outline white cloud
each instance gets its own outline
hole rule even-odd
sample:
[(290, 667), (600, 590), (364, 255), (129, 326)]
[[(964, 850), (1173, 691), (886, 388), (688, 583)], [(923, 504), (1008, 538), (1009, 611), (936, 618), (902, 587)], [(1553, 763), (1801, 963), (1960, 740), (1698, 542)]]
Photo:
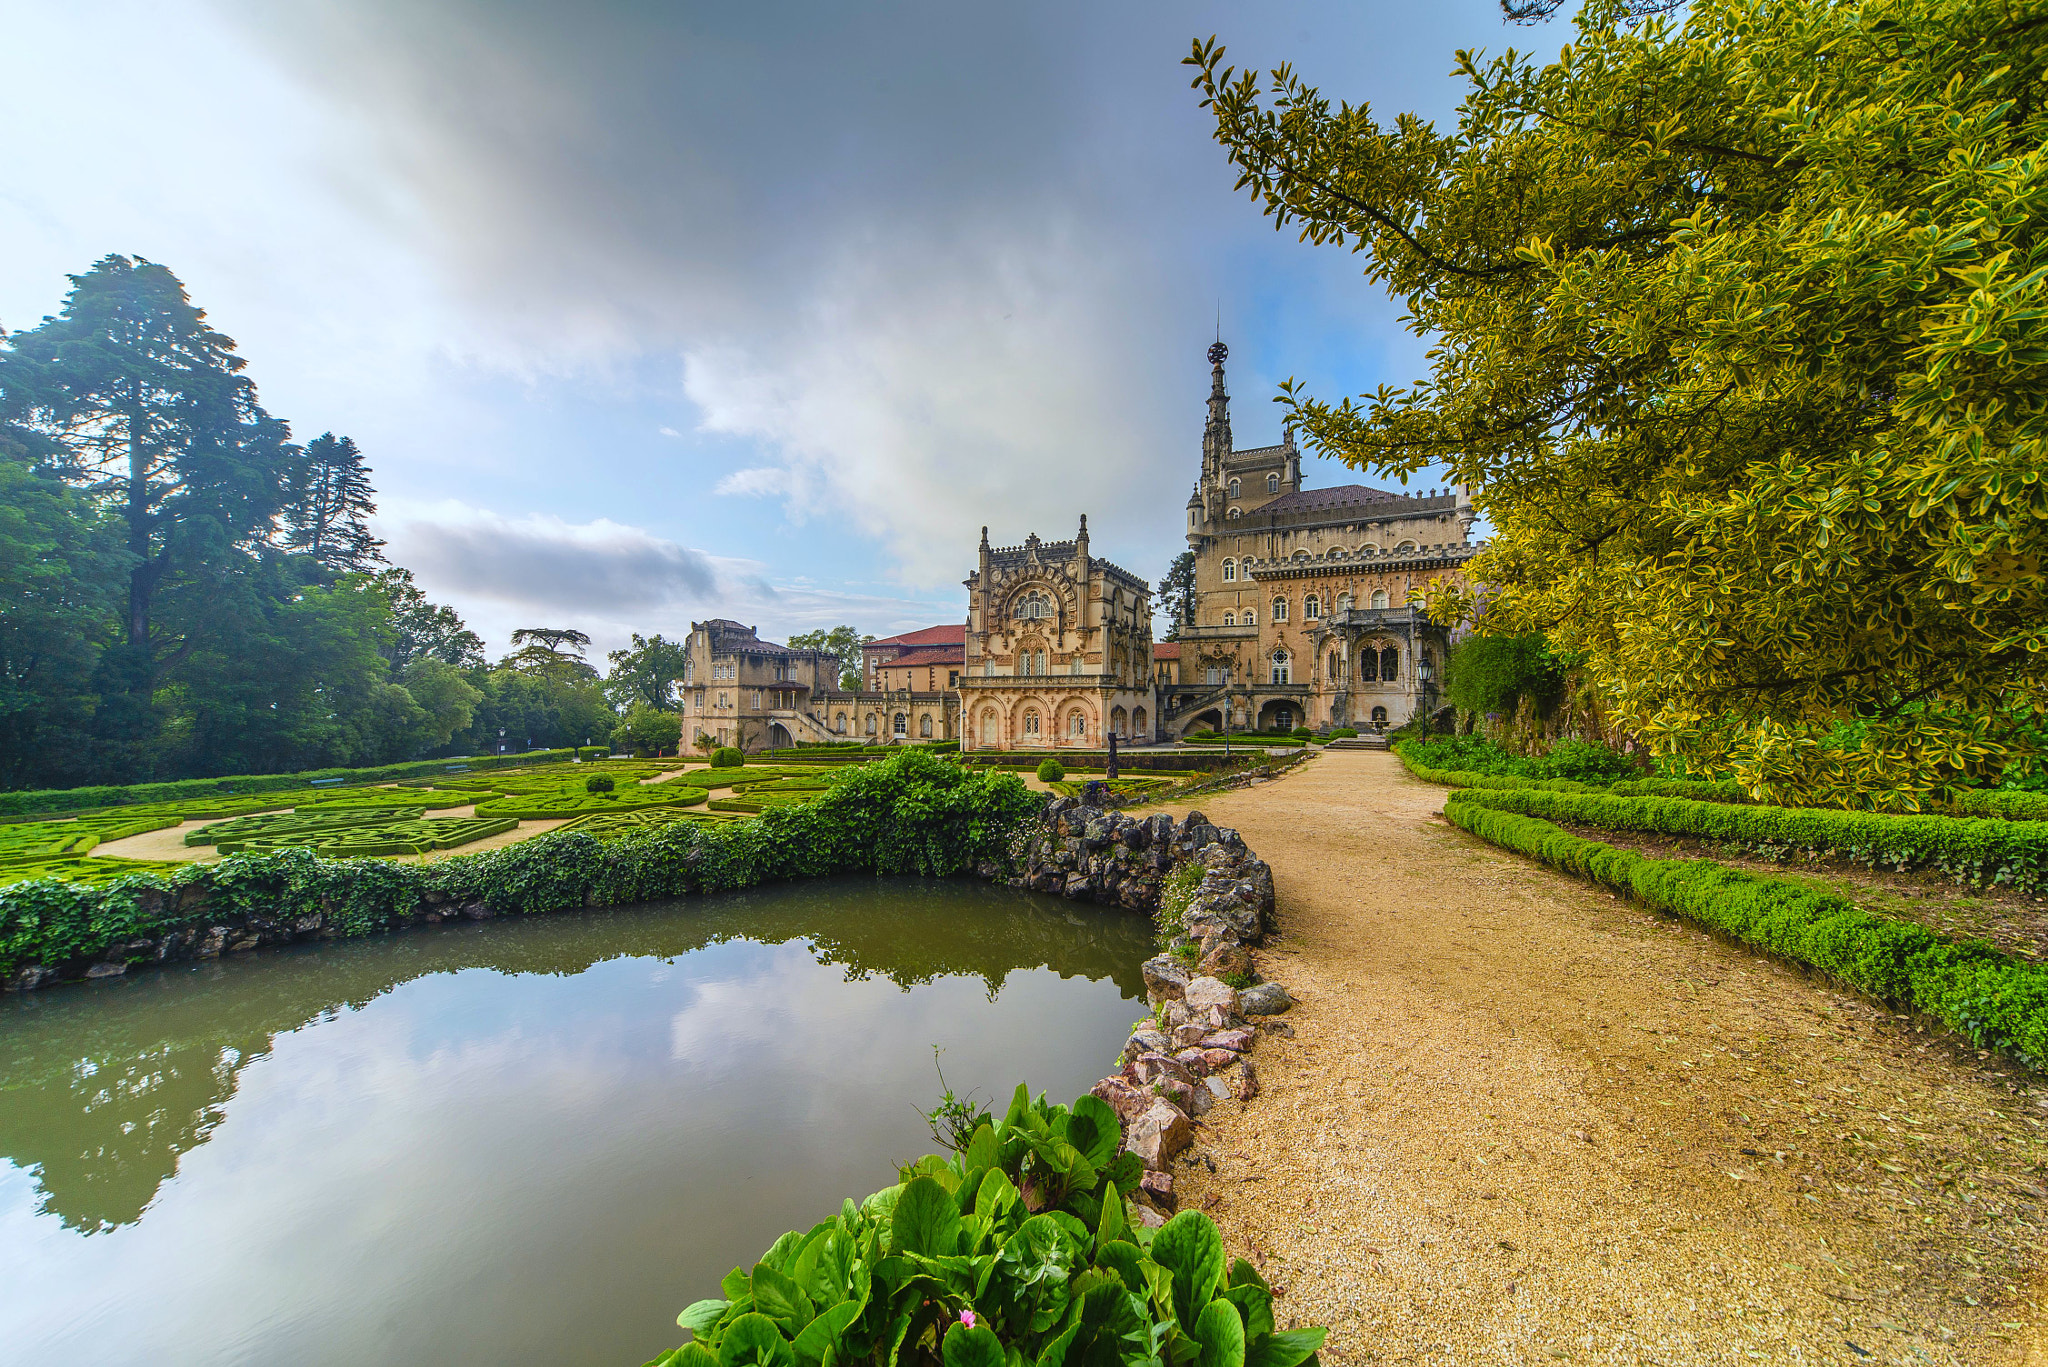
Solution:
[(732, 472), (720, 480), (712, 491), (717, 495), (761, 497), (795, 493), (795, 483), (789, 470), (773, 467), (750, 467)]

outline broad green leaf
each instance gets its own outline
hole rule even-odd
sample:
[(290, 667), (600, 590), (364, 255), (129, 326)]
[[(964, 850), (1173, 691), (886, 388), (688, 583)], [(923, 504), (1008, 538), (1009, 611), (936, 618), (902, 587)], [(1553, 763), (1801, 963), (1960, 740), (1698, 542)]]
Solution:
[(1221, 1286), (1225, 1265), (1221, 1236), (1212, 1222), (1198, 1211), (1184, 1211), (1174, 1216), (1157, 1232), (1150, 1250), (1152, 1259), (1172, 1274), (1173, 1313), (1182, 1328), (1191, 1335), (1202, 1309)]
[(1121, 1126), (1114, 1109), (1098, 1097), (1088, 1093), (1076, 1099), (1067, 1121), (1065, 1135), (1067, 1142), (1074, 1146), (1093, 1168), (1100, 1169), (1115, 1157), (1122, 1139)]
[(1013, 1094), (1013, 1098), (1004, 1120), (1005, 1126), (1024, 1126), (1027, 1117), (1033, 1114), (1028, 1086), (1020, 1082)]
[(1021, 1197), (1015, 1185), (1002, 1170), (991, 1170), (984, 1179), (975, 1204), (975, 1213), (999, 1223), (1009, 1214), (1021, 1207)]
[(1214, 1299), (1201, 1310), (1192, 1335), (1201, 1345), (1200, 1367), (1246, 1367), (1246, 1338), (1245, 1327), (1236, 1307), (1226, 1299)]
[(1251, 1341), (1246, 1350), (1246, 1367), (1297, 1367), (1318, 1351), (1328, 1332), (1326, 1328), (1312, 1328), (1268, 1334)]
[(805, 1235), (792, 1231), (781, 1236), (761, 1258), (759, 1262), (779, 1271), (784, 1270), (803, 1243)]
[(1121, 1240), (1125, 1232), (1126, 1224), (1123, 1200), (1114, 1183), (1105, 1184), (1101, 1202), (1101, 1211), (1096, 1233), (1095, 1245), (1098, 1252), (1104, 1245)]
[(956, 1323), (945, 1331), (942, 1348), (945, 1367), (1005, 1367), (1006, 1356), (1002, 1344), (993, 1331), (981, 1325), (972, 1326)]
[(727, 1300), (736, 1301), (749, 1296), (749, 1271), (742, 1267), (735, 1267), (720, 1281)]
[(1060, 1334), (1047, 1342), (1036, 1359), (1036, 1367), (1064, 1367), (1066, 1356), (1079, 1331), (1079, 1325), (1070, 1327)]
[(1095, 1257), (1096, 1265), (1117, 1272), (1128, 1291), (1143, 1297), (1149, 1297), (1151, 1287), (1140, 1267), (1143, 1254), (1136, 1244), (1119, 1240), (1098, 1247)]
[(713, 1326), (722, 1318), (731, 1302), (721, 1299), (705, 1299), (691, 1304), (680, 1313), (677, 1320), (678, 1326), (700, 1335)]
[(914, 1252), (936, 1257), (953, 1252), (958, 1234), (959, 1212), (948, 1192), (929, 1177), (920, 1176), (905, 1186), (894, 1208), (890, 1248), (892, 1253)]
[(999, 1152), (993, 1128), (987, 1121), (977, 1127), (970, 1141), (966, 1154), (966, 1160), (969, 1167), (994, 1168), (997, 1164)]
[(754, 1268), (750, 1282), (755, 1310), (778, 1322), (792, 1335), (812, 1318), (815, 1312), (812, 1302), (789, 1275), (763, 1262)]
[(845, 1299), (855, 1254), (853, 1240), (835, 1226), (807, 1242), (790, 1269), (790, 1276), (816, 1307), (824, 1307)]
[(758, 1312), (741, 1315), (728, 1326), (721, 1339), (718, 1354), (721, 1367), (795, 1367), (794, 1349), (774, 1321)]
[(827, 1352), (864, 1309), (864, 1301), (846, 1300), (818, 1314), (795, 1338), (793, 1348), (799, 1362), (808, 1367), (822, 1362)]

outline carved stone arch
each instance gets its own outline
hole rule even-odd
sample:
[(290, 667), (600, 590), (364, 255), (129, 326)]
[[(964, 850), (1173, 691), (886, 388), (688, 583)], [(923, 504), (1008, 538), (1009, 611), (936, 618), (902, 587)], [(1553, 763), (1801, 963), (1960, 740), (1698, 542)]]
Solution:
[(1018, 599), (1034, 591), (1043, 592), (1052, 600), (1053, 616), (1048, 619), (1025, 619), (1046, 621), (1050, 630), (1064, 631), (1078, 618), (1077, 603), (1078, 597), (1075, 585), (1065, 576), (1037, 570), (1023, 575), (1002, 586), (998, 605), (997, 618), (1005, 631), (1014, 631), (1012, 609)]

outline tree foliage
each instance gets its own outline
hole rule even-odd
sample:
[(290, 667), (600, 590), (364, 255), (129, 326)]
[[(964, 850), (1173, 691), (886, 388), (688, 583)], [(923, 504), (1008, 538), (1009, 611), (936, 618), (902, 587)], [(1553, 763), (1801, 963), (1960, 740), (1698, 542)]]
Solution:
[[(2048, 241), (2043, 238), (2048, 10), (2041, 0), (1697, 1), (1678, 22), (1609, 2), (1588, 5), (1556, 61), (1459, 54), (1468, 93), (1450, 130), (1406, 114), (1383, 126), (1364, 105), (1335, 104), (1283, 65), (1266, 80), (1228, 68), (1215, 42), (1195, 45), (1196, 84), (1246, 188), (1280, 227), (1357, 251), (1431, 344), (1427, 379), (1330, 404), (1287, 384), (1280, 399), (1317, 447), (1398, 476), (1437, 462), (1477, 490), (1496, 537), (1470, 568), (1489, 587), (1482, 631), (1542, 631), (1583, 665), (1613, 715), (1660, 750), (1738, 777), (1760, 796), (1907, 804), (1946, 784), (1992, 777), (2030, 746), (2021, 724), (2048, 703), (2048, 486)], [(1471, 595), (1444, 591), (1431, 612), (1472, 612)], [(1828, 743), (1855, 720), (1855, 744)]]
[(864, 688), (862, 647), (876, 639), (872, 634), (861, 634), (849, 625), (841, 625), (827, 630), (821, 629), (788, 637), (788, 645), (793, 649), (822, 650), (836, 655), (840, 662), (839, 689), (845, 692), (859, 692)]
[(633, 632), (631, 648), (608, 652), (609, 669), (604, 685), (607, 698), (616, 709), (625, 712), (638, 703), (655, 708), (672, 708), (678, 703), (677, 687), (683, 676), (688, 649), (686, 644), (668, 641), (658, 633), (646, 638)]
[(676, 713), (659, 709), (643, 702), (634, 704), (608, 734), (614, 750), (635, 754), (651, 754), (678, 748), (682, 730), (681, 719)]
[(305, 553), (333, 573), (371, 572), (384, 561), (382, 541), (371, 534), (366, 520), (376, 509), (374, 491), (361, 453), (351, 438), (328, 432), (310, 442), (289, 477), (285, 515), (285, 546)]
[(1194, 551), (1188, 550), (1177, 556), (1160, 582), (1158, 590), (1161, 604), (1169, 618), (1164, 638), (1168, 641), (1179, 641), (1187, 628), (1195, 624), (1197, 602)]
[(415, 582), (412, 571), (394, 566), (379, 573), (376, 580), (390, 605), (393, 634), (385, 652), (395, 670), (402, 670), (418, 659), (434, 659), (460, 668), (483, 665), (482, 639), (468, 629), (452, 607), (432, 603)]

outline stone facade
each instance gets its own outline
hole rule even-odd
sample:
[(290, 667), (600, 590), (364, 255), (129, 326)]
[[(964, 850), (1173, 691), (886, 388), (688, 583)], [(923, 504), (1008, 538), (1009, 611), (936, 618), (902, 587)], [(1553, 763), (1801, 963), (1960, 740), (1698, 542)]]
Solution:
[(1148, 582), (1090, 553), (1086, 515), (1075, 540), (1043, 543), (1034, 533), (1019, 547), (992, 548), (983, 527), (977, 569), (965, 581), (968, 593), (964, 672), (960, 678), (963, 749), (1101, 748), (1110, 736), (1152, 738), (1156, 712), (1153, 689), (1150, 590)]
[(1410, 594), (1437, 579), (1458, 578), (1477, 547), (1469, 538), (1476, 515), (1466, 490), (1410, 496), (1356, 485), (1304, 490), (1292, 428), (1277, 446), (1237, 450), (1232, 443), (1224, 368), (1227, 349), (1220, 341), (1210, 351), (1212, 378), (1199, 479), (1187, 505), (1186, 538), (1196, 558), (1196, 613), (1180, 641), (1171, 684), (1161, 681), (1161, 731), (1167, 739), (1201, 727), (1267, 729), (1298, 725), (1389, 729), (1438, 706), (1437, 686), (1453, 635), (1410, 604)]
[(683, 745), (692, 749), (699, 737), (749, 750), (828, 738), (814, 716), (814, 697), (836, 687), (840, 665), (838, 657), (825, 651), (795, 649), (759, 639), (756, 629), (724, 618), (692, 623), (681, 682)]

